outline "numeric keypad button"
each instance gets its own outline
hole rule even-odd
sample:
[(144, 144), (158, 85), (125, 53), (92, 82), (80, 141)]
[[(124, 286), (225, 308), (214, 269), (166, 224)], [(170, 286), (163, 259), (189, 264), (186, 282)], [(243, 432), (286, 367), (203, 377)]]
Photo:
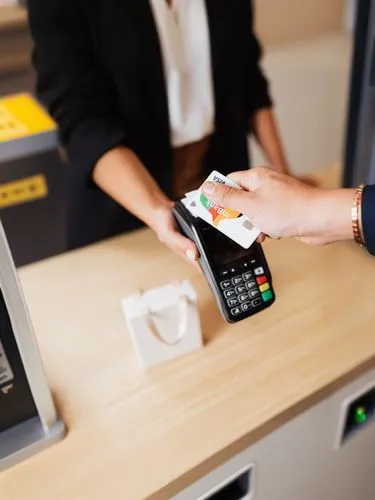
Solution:
[(232, 285), (230, 280), (225, 280), (221, 282), (220, 285), (223, 290), (225, 290), (231, 287)]
[(246, 286), (248, 290), (253, 290), (251, 289), (257, 288), (257, 284), (255, 280), (251, 280), (246, 283)]
[(245, 282), (251, 280), (253, 276), (253, 273), (250, 271), (246, 271), (248, 272), (243, 273), (243, 279)]
[(237, 315), (241, 314), (242, 310), (241, 307), (236, 307), (232, 309), (231, 308), (231, 313), (233, 316), (237, 316)]
[(241, 294), (246, 293), (246, 286), (244, 285), (240, 285), (235, 288), (237, 289), (235, 289), (237, 294)]
[(243, 303), (241, 306), (242, 310), (245, 312), (246, 312), (252, 308), (250, 307), (252, 307), (250, 302), (245, 302), (247, 303)]
[(233, 278), (232, 277), (232, 282), (234, 286), (236, 286), (242, 283), (243, 281), (242, 276), (237, 276)]
[(224, 297), (227, 299), (232, 298), (236, 296), (236, 293), (234, 289), (228, 289), (230, 290), (225, 290), (224, 293)]

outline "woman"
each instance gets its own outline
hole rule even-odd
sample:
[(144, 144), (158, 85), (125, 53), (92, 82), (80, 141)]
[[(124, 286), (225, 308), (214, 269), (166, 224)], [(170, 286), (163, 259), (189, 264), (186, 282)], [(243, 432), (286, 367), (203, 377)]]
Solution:
[(275, 238), (288, 237), (294, 237), (310, 244), (324, 244), (353, 239), (362, 246), (366, 246), (371, 255), (375, 255), (375, 186), (360, 186), (354, 189), (335, 189), (327, 190), (311, 187), (287, 176), (274, 172), (266, 168), (256, 168), (251, 171), (234, 173), (230, 177), (241, 186), (244, 190), (234, 189), (211, 183), (207, 183), (203, 186), (203, 190), (210, 199), (221, 205), (238, 210), (247, 215), (252, 223), (265, 234)]
[(59, 126), (61, 139), (70, 160), (70, 177), (68, 231), (69, 247), (76, 247), (139, 226), (139, 219), (153, 229), (161, 241), (175, 251), (195, 259), (197, 254), (194, 244), (177, 233), (171, 213), (172, 200), (197, 187), (211, 170), (216, 169), (224, 173), (249, 167), (247, 136), (250, 129), (255, 135), (274, 169), (285, 174), (289, 171), (273, 115), (267, 82), (259, 66), (261, 51), (253, 32), (253, 13), (249, 0), (111, 0), (28, 0), (30, 26), (35, 45), (33, 61), (38, 75), (37, 91)]

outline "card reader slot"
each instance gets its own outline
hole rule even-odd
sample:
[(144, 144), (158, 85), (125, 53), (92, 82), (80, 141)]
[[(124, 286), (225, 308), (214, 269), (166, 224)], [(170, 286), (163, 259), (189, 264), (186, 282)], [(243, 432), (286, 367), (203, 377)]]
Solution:
[(201, 500), (250, 500), (252, 495), (252, 466), (232, 476), (209, 492), (204, 496), (199, 499)]

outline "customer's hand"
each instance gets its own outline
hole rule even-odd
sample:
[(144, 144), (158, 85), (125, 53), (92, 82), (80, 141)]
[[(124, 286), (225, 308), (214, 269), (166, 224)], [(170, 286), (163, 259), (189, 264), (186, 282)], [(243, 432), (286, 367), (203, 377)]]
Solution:
[(255, 168), (249, 171), (239, 172), (230, 175), (231, 179), (241, 186), (243, 190), (237, 189), (214, 183), (207, 183), (203, 189), (208, 198), (220, 205), (240, 211), (248, 216), (252, 224), (272, 238), (295, 237), (312, 244), (322, 244), (351, 238), (352, 231), (351, 224), (351, 208), (353, 197), (353, 190), (325, 190), (312, 187), (292, 177), (279, 173), (267, 168)]
[(172, 202), (165, 204), (155, 211), (155, 216), (150, 226), (156, 234), (159, 240), (173, 251), (187, 260), (192, 263), (196, 263), (197, 267), (198, 251), (194, 243), (194, 242), (183, 236), (179, 231), (172, 213), (172, 209), (175, 203)]
[(299, 175), (294, 176), (296, 179), (308, 185), (308, 186), (317, 187), (319, 186), (319, 184), (318, 180), (314, 177), (310, 175), (306, 174), (307, 175)]

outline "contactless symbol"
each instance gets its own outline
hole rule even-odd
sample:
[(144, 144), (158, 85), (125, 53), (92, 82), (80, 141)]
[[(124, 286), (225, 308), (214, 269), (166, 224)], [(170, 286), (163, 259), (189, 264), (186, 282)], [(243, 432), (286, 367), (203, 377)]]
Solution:
[(216, 227), (221, 220), (236, 219), (243, 215), (239, 212), (231, 209), (224, 208), (217, 204), (211, 201), (205, 196), (201, 192), (200, 197), (200, 201), (203, 207), (212, 215), (213, 223)]

